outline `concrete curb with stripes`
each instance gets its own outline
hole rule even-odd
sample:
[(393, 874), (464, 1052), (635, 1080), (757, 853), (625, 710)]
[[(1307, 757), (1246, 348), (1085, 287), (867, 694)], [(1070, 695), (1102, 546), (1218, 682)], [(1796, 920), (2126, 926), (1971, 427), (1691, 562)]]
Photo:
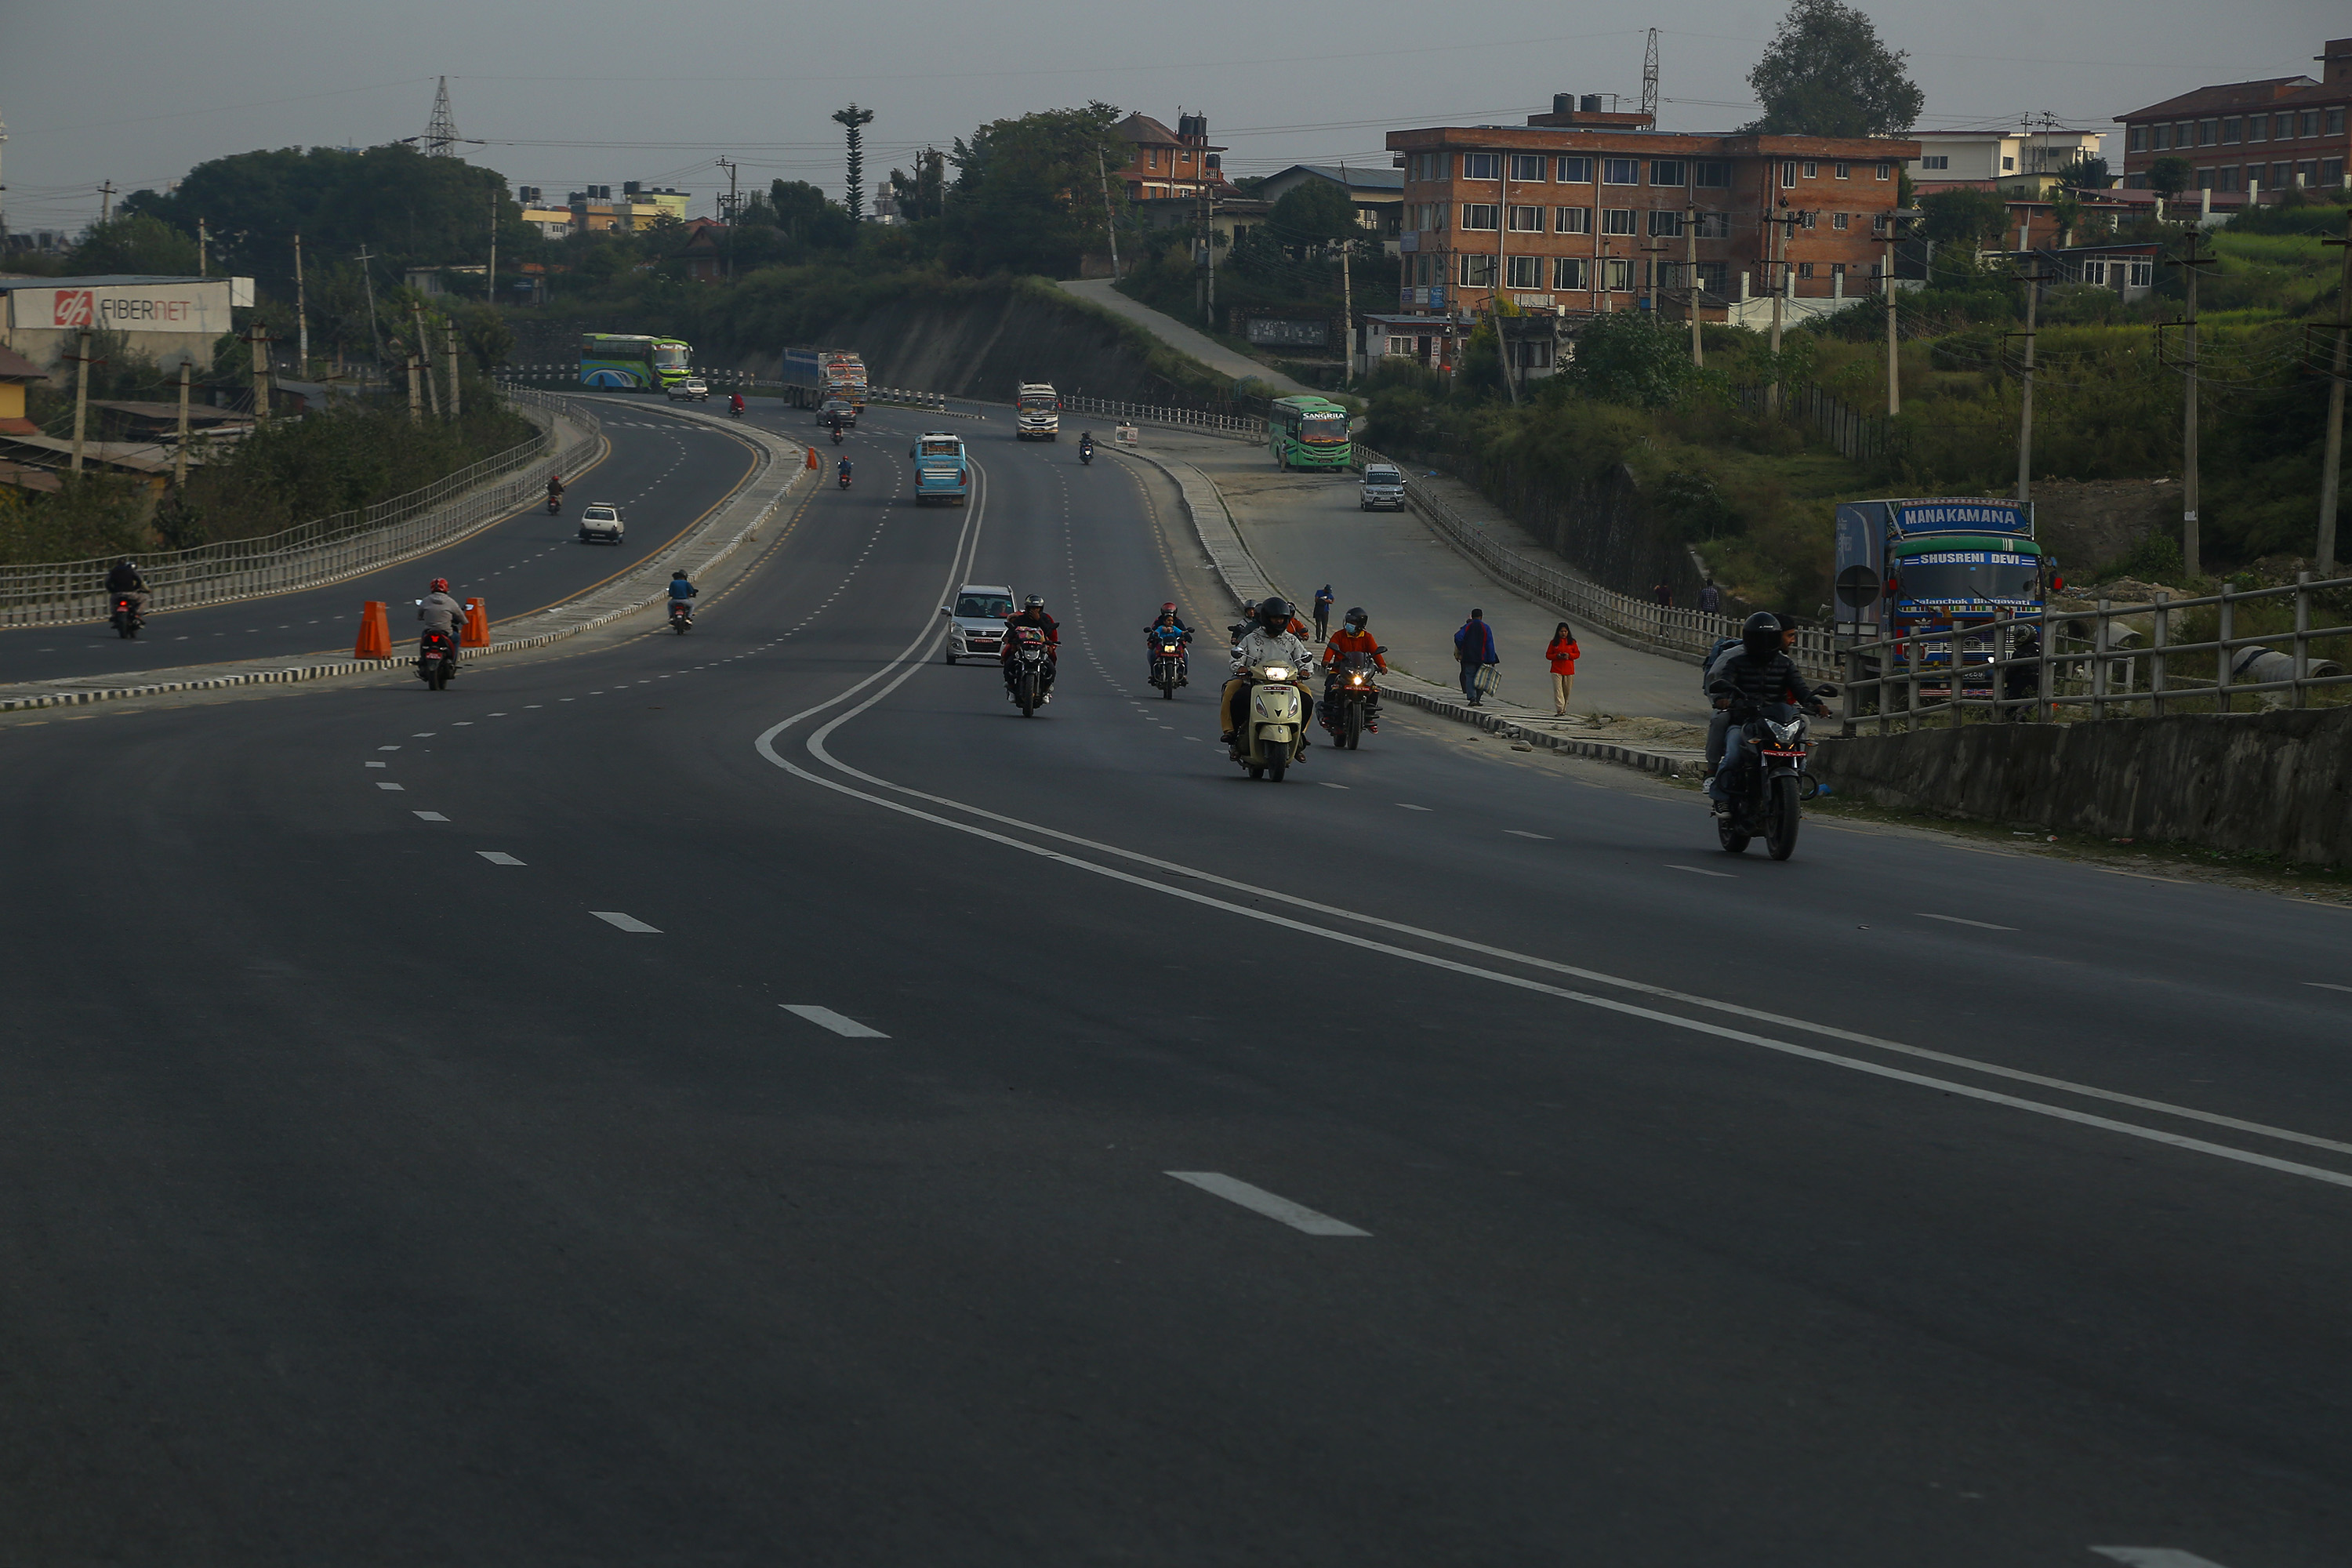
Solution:
[[(542, 612), (551, 616), (578, 617), (541, 633), (497, 640), (483, 647), (460, 650), (463, 661), (541, 647), (599, 627), (642, 610), (667, 595), (667, 574), (679, 559), (721, 535), (719, 546), (689, 570), (698, 576), (727, 558), (769, 520), (775, 510), (812, 480), (814, 471), (805, 468), (807, 447), (760, 428), (709, 416), (674, 411), (680, 417), (698, 417), (761, 442), (763, 462), (730, 500), (686, 540), (644, 563), (621, 579)], [(170, 693), (314, 680), (354, 674), (396, 672), (411, 661), (407, 655), (383, 660), (352, 658), (288, 665), (220, 676), (106, 688), (79, 688), (0, 700), (0, 713), (69, 706)], [(773, 478), (789, 452), (793, 473), (778, 484)], [(639, 581), (659, 573), (648, 587)]]
[[(1382, 684), (1381, 692), (1425, 710), (1538, 747), (1675, 777), (1686, 768), (1695, 773), (1703, 763), (1702, 752), (1663, 750), (1564, 735), (1520, 722), (1496, 712), (1474, 708), (1412, 677), (1409, 685), (1392, 677)], [(1116, 449), (1157, 467), (1177, 484), (1188, 517), (1213, 571), (1238, 605), (1280, 593), (1248, 547), (1213, 481), (1192, 465), (1131, 449)]]

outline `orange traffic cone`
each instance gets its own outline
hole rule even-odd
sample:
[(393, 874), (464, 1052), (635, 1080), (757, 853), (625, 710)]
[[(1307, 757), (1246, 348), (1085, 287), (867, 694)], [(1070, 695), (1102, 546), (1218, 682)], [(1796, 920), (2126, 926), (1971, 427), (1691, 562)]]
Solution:
[(485, 601), (477, 597), (466, 600), (467, 614), (460, 638), (460, 647), (488, 647), (490, 640)]
[(815, 470), (820, 467), (818, 458), (813, 447), (807, 448), (806, 457), (806, 468), (811, 470)]
[(362, 606), (362, 619), (354, 650), (354, 659), (388, 659), (392, 657), (388, 626), (387, 604), (380, 601), (364, 601)]

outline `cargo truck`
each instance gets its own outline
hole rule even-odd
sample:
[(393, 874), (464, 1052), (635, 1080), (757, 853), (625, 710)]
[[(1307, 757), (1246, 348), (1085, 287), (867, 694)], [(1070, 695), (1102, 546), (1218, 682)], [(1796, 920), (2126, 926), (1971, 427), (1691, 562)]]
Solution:
[(2039, 628), (2056, 566), (2035, 539), (2032, 502), (2010, 500), (1927, 498), (1843, 502), (1836, 507), (1835, 630), (1843, 645), (1883, 644), (1866, 661), (1871, 674), (1937, 669), (1941, 678), (1936, 686), (1920, 688), (1921, 696), (1940, 699), (1949, 694), (1949, 670), (1958, 663), (1964, 688), (1976, 694), (1990, 687), (1991, 670), (1968, 671), (2017, 651), (1995, 647), (2002, 617), (2024, 623), (2011, 636)]
[(829, 406), (853, 423), (866, 403), (868, 378), (860, 356), (854, 352), (809, 347), (791, 347), (782, 351), (781, 377), (786, 395), (794, 406), (817, 410), (821, 419)]

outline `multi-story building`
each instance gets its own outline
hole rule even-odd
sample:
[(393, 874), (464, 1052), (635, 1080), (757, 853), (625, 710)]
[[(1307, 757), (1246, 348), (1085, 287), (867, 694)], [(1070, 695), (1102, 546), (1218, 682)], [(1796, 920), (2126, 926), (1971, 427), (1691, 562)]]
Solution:
[(1686, 309), (1696, 282), (1702, 316), (1746, 318), (1738, 302), (1780, 291), (1791, 300), (1825, 301), (1874, 289), (1885, 255), (1886, 221), (1897, 205), (1899, 166), (1920, 153), (1916, 140), (1662, 132), (1643, 114), (1581, 109), (1562, 94), (1551, 114), (1530, 116), (1527, 126), (1443, 127), (1390, 132), (1386, 142), (1404, 173), (1401, 306), (1405, 311), (1459, 318), (1488, 310), (1499, 291), (1523, 309), (1573, 314), (1654, 307), (1662, 292)]
[(1359, 224), (1370, 237), (1378, 237), (1388, 255), (1396, 255), (1401, 226), (1403, 179), (1395, 167), (1366, 168), (1339, 165), (1295, 164), (1262, 181), (1257, 187), (1259, 197), (1271, 204), (1299, 185), (1320, 184), (1344, 192), (1355, 205)]
[(1115, 132), (1131, 145), (1132, 154), (1127, 165), (1108, 171), (1111, 178), (1124, 185), (1129, 200), (1139, 201), (1198, 197), (1205, 188), (1213, 194), (1234, 194), (1221, 169), (1222, 148), (1207, 144), (1206, 116), (1180, 113), (1177, 131), (1143, 113), (1131, 113), (1115, 128)]
[(2117, 117), (2124, 124), (2124, 184), (2132, 189), (2147, 189), (2149, 173), (2159, 158), (2179, 157), (2195, 171), (2189, 188), (2269, 193), (2293, 186), (2344, 188), (2347, 184), (2347, 107), (2352, 107), (2352, 37), (2327, 41), (2322, 57), (2323, 79), (2299, 75), (2206, 87)]
[(1938, 186), (1983, 184), (2004, 194), (2043, 195), (2060, 172), (2082, 158), (2099, 156), (2103, 137), (2099, 132), (2069, 130), (1987, 131), (1916, 131), (1911, 137), (1920, 144), (1921, 153), (1906, 166), (1920, 195), (1933, 194)]

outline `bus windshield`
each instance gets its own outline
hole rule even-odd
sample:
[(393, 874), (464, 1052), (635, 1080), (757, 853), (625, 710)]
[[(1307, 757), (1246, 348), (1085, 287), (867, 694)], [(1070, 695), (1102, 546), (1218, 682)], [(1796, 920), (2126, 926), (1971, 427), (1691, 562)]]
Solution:
[(1056, 398), (1051, 394), (1024, 394), (1019, 397), (1017, 405), (1021, 410), (1040, 411), (1051, 411), (1056, 407)]
[(1961, 609), (1971, 605), (2010, 607), (2030, 605), (2038, 600), (2040, 572), (2037, 557), (1997, 552), (1963, 550), (1929, 552), (1897, 560), (1892, 563), (1895, 583), (1891, 593), (1900, 605)]
[(991, 595), (967, 594), (959, 597), (955, 612), (957, 616), (966, 618), (1008, 618), (1014, 611), (1010, 596)]
[(1339, 412), (1308, 413), (1303, 416), (1300, 430), (1300, 439), (1310, 444), (1326, 444), (1342, 442), (1348, 438), (1347, 416)]
[(652, 348), (652, 362), (657, 368), (684, 370), (688, 364), (688, 350), (686, 345), (677, 343), (659, 343)]

